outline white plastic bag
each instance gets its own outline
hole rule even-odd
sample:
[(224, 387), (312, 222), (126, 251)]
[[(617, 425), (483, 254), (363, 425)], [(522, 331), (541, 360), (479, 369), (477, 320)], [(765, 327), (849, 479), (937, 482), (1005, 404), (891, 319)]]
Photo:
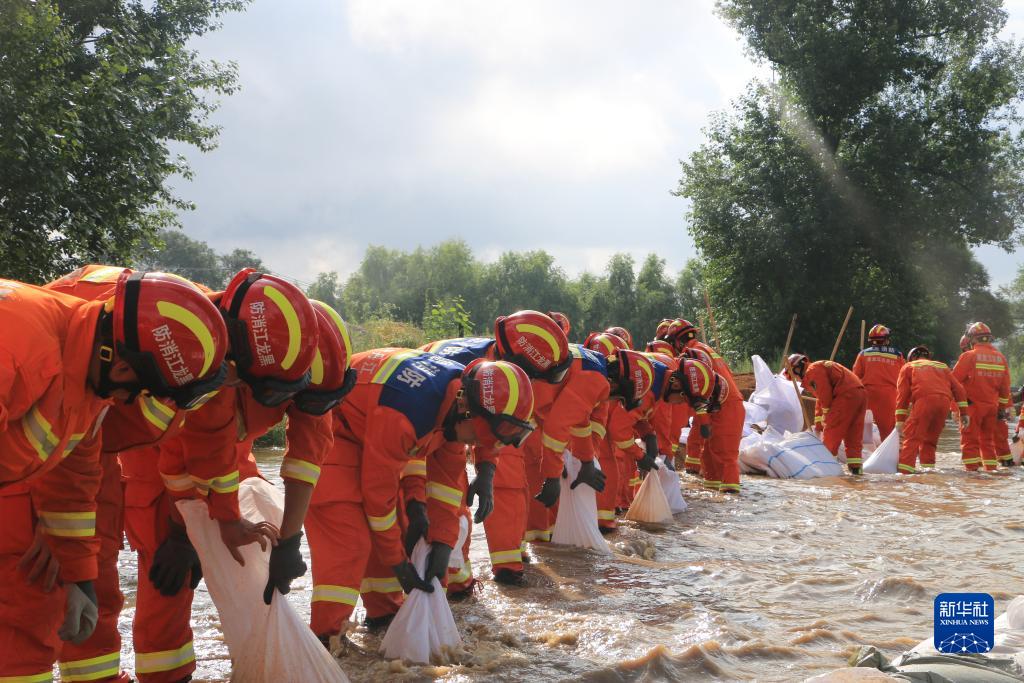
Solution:
[[(462, 642), (443, 588), (435, 577), (431, 582), (435, 590), (431, 593), (414, 589), (405, 599), (381, 642), (380, 650), (387, 659), (400, 659), (411, 663), (430, 664), (432, 657), (444, 662), (445, 651), (460, 647)], [(413, 549), (411, 561), (420, 575), (424, 574), (429, 557), (430, 547), (422, 538)]]
[[(552, 543), (576, 546), (593, 549), (603, 554), (611, 554), (611, 550), (599, 531), (597, 519), (596, 491), (586, 484), (580, 484), (574, 490), (570, 488), (580, 469), (582, 463), (565, 450), (563, 457), (568, 476), (561, 479), (561, 488), (558, 503), (558, 512), (551, 539)], [(599, 462), (595, 458), (594, 465), (600, 470)]]
[(757, 387), (749, 399), (751, 403), (761, 406), (767, 410), (766, 423), (780, 433), (800, 431), (803, 427), (803, 417), (802, 408), (792, 381), (779, 374), (774, 374), (760, 356), (754, 355), (751, 359)]
[(687, 510), (687, 504), (681, 493), (681, 486), (678, 473), (665, 466), (666, 458), (672, 456), (659, 456), (657, 460), (659, 467), (657, 474), (662, 485), (666, 500), (673, 515)]
[(863, 473), (882, 474), (889, 474), (898, 472), (900, 444), (898, 431), (894, 429), (890, 434), (863, 463), (862, 468)]
[(645, 523), (663, 523), (671, 521), (672, 513), (667, 500), (659, 477), (648, 473), (644, 479), (624, 517), (627, 520)]
[(1021, 465), (1022, 455), (1024, 452), (1024, 436), (1011, 443), (1010, 451), (1013, 457), (1013, 461), (1015, 465)]
[[(210, 519), (205, 501), (189, 500), (177, 503), (185, 521), (189, 537), (200, 558), (207, 587), (218, 610), (225, 641), (232, 659), (232, 680), (248, 683), (276, 683), (280, 681), (309, 681), (325, 683), (347, 683), (348, 679), (339, 666), (283, 596), (275, 591), (271, 606), (264, 605), (262, 596), (269, 574), (269, 549), (263, 552), (257, 543), (239, 549), (245, 560), (244, 568), (234, 560), (221, 540), (218, 522)], [(245, 519), (256, 522), (266, 520), (279, 526), (283, 511), (283, 495), (270, 484), (261, 478), (249, 478), (240, 484), (238, 497), (241, 514)]]
[(465, 516), (460, 514), (459, 519), (459, 534), (458, 539), (449, 560), (448, 567), (458, 570), (464, 569), (465, 559), (463, 550), (469, 533), (469, 524), (468, 520)]
[(794, 434), (788, 434), (781, 440), (768, 446), (779, 449), (776, 453), (769, 457), (766, 463), (772, 476), (780, 478), (808, 479), (832, 476), (840, 476), (844, 473), (842, 467), (816, 435), (806, 432), (799, 432)]
[(766, 474), (773, 477), (777, 477), (769, 465), (770, 459), (782, 450), (776, 444), (784, 438), (781, 434), (769, 426), (760, 434), (754, 433), (742, 439), (740, 443), (739, 458), (741, 472), (749, 474)]

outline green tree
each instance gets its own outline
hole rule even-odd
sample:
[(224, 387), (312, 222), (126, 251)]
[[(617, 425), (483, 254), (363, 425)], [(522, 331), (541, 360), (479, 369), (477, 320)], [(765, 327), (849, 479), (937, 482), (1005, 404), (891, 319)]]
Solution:
[(147, 240), (143, 245), (140, 255), (133, 264), (141, 270), (156, 270), (174, 273), (195, 282), (201, 283), (215, 290), (223, 288), (225, 275), (221, 258), (206, 242), (191, 239), (178, 229), (164, 229), (157, 233), (156, 240), (152, 243)]
[(236, 273), (245, 268), (250, 267), (262, 272), (268, 271), (267, 267), (255, 253), (247, 249), (236, 248), (229, 253), (220, 255), (219, 259), (222, 277), (224, 287)]
[(1001, 293), (1009, 303), (1009, 308), (1011, 315), (1010, 326), (1004, 331), (994, 327), (993, 332), (998, 336), (1005, 334), (1004, 352), (1006, 353), (1014, 383), (1018, 385), (1024, 383), (1024, 265), (1021, 265), (1013, 282), (1002, 289)]
[(473, 323), (461, 297), (455, 297), (432, 304), (428, 313), (423, 317), (423, 329), (428, 339), (433, 340), (471, 336), (473, 329)]
[(339, 277), (338, 273), (334, 271), (318, 273), (315, 280), (309, 287), (306, 292), (309, 297), (323, 302), (340, 312), (343, 308), (342, 301), (342, 287), (339, 281)]
[(635, 347), (642, 349), (644, 344), (653, 339), (657, 325), (660, 320), (673, 314), (676, 307), (675, 294), (672, 282), (665, 273), (665, 261), (654, 254), (649, 254), (640, 268), (636, 282), (636, 303), (635, 314), (630, 331), (634, 338)]
[(150, 3), (126, 0), (95, 0), (88, 2), (57, 2), (53, 0), (0, 0), (0, 260), (7, 276), (33, 281), (47, 280), (86, 262), (102, 260), (128, 262), (143, 238), (153, 238), (158, 228), (176, 224), (175, 213), (191, 206), (171, 193), (165, 182), (170, 175), (192, 176), (184, 158), (168, 149), (171, 141), (187, 143), (205, 151), (214, 148), (218, 130), (206, 120), (215, 106), (207, 97), (230, 94), (236, 83), (235, 67), (201, 59), (188, 45), (190, 40), (215, 28), (221, 14), (244, 7), (240, 0), (166, 0)]

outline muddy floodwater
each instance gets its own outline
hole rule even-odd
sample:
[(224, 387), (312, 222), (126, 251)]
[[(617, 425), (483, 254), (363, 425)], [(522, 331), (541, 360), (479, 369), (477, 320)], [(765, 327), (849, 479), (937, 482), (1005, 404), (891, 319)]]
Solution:
[[(961, 468), (955, 431), (946, 428), (935, 472), (910, 476), (873, 475), (798, 481), (745, 476), (739, 499), (703, 492), (694, 479), (681, 475), (688, 507), (673, 524), (657, 528), (627, 523), (608, 539), (616, 553), (611, 558), (572, 548), (533, 544), (528, 588), (507, 588), (492, 583), (482, 525), (474, 528), (472, 560), (476, 577), (486, 579), (473, 599), (452, 606), (466, 645), (461, 661), (442, 667), (405, 667), (387, 664), (376, 653), (381, 637), (360, 627), (351, 636), (355, 644), (338, 661), (352, 681), (412, 680), (607, 681), (702, 680), (796, 681), (840, 667), (861, 644), (872, 644), (892, 656), (931, 636), (933, 599), (940, 592), (976, 591), (992, 593), (999, 614), (1011, 598), (1024, 593), (1024, 510), (1021, 505), (1023, 468), (990, 473), (967, 473)], [(194, 680), (223, 681), (230, 676), (230, 663), (212, 603), (202, 584), (196, 594), (193, 618), (198, 669)], [(130, 630), (135, 594), (135, 554), (124, 551), (122, 560), (126, 604), (122, 619), (125, 668), (132, 665)], [(294, 583), (289, 600), (308, 619), (311, 581), (308, 575)], [(272, 450), (258, 455), (262, 471), (275, 482), (282, 453)]]

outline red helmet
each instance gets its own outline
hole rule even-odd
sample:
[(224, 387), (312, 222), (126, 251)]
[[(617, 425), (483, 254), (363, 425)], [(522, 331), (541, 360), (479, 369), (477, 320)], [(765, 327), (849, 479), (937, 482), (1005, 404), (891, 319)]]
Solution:
[(688, 358), (698, 360), (710, 367), (714, 368), (714, 362), (710, 354), (702, 348), (692, 347), (686, 347), (680, 355), (684, 358)]
[(907, 359), (909, 361), (913, 361), (919, 358), (927, 359), (931, 358), (931, 351), (926, 345), (920, 345), (911, 349), (908, 354)]
[(584, 342), (583, 346), (604, 356), (608, 356), (614, 354), (616, 350), (629, 348), (626, 341), (617, 335), (606, 332), (602, 333), (592, 332)]
[(676, 375), (681, 381), (683, 392), (691, 404), (695, 406), (706, 405), (711, 399), (717, 383), (717, 377), (711, 366), (702, 361), (691, 358), (682, 358)]
[(507, 316), (501, 316), (496, 319), (494, 331), (498, 353), (501, 359), (515, 364), (524, 370), (529, 377), (556, 384), (562, 381), (573, 363), (566, 335), (557, 322), (545, 314), (531, 310), (523, 310)]
[(304, 412), (315, 415), (323, 415), (341, 402), (344, 397), (355, 385), (356, 372), (349, 367), (352, 354), (352, 347), (346, 323), (336, 311), (328, 305), (320, 301), (310, 300), (317, 318), (318, 328), (318, 345), (310, 370), (311, 378), (309, 387), (295, 395), (294, 400), (296, 407)]
[(135, 391), (145, 390), (155, 396), (172, 400), (180, 409), (197, 406), (222, 384), (228, 373), (224, 362), (228, 337), (223, 320), (209, 298), (189, 281), (178, 276), (164, 273), (134, 273), (125, 269), (116, 280), (111, 316), (103, 318), (103, 337), (112, 341), (117, 356), (127, 362), (139, 377), (138, 385), (122, 386), (110, 381), (109, 374), (113, 356), (109, 347), (101, 350), (101, 394), (108, 395), (111, 389), (128, 388)]
[(658, 340), (664, 341), (667, 333), (674, 321), (673, 319), (662, 319), (659, 323), (656, 329), (655, 339)]
[(231, 357), (235, 361), (239, 375), (252, 390), (253, 396), (261, 404), (272, 407), (281, 404), (309, 385), (311, 376), (310, 369), (318, 347), (318, 323), (312, 304), (297, 287), (278, 277), (246, 268), (232, 278), (220, 300), (220, 307), (226, 321), (231, 343)]
[(678, 353), (681, 353), (688, 341), (696, 339), (699, 333), (699, 329), (690, 322), (684, 319), (677, 319), (671, 323), (666, 334), (666, 340), (674, 346)]
[(959, 345), (961, 351), (965, 352), (971, 349), (972, 345), (970, 338), (966, 335), (963, 335), (960, 340)]
[(869, 331), (867, 337), (872, 343), (883, 344), (887, 342), (891, 336), (891, 332), (889, 328), (881, 324), (875, 324)]
[(992, 333), (989, 327), (984, 322), (976, 322), (971, 325), (967, 331), (967, 335), (971, 340), (972, 342), (981, 341), (989, 341), (992, 337)]
[(571, 327), (569, 318), (563, 313), (555, 311), (551, 311), (547, 313), (559, 326), (563, 331), (566, 336), (570, 333)]
[(788, 363), (796, 377), (802, 379), (805, 371), (810, 362), (808, 357), (803, 354), (795, 353), (788, 356)]
[(645, 396), (652, 388), (655, 382), (656, 375), (653, 360), (638, 352), (626, 349), (619, 350), (610, 359), (616, 361), (609, 363), (608, 370), (609, 378), (617, 388), (612, 392), (614, 396), (623, 400), (624, 405), (627, 410), (631, 410), (637, 407)]
[(633, 348), (632, 336), (628, 330), (620, 326), (613, 326), (606, 329), (604, 333), (616, 335), (625, 341), (629, 349)]
[(647, 352), (664, 354), (674, 358), (677, 355), (673, 346), (669, 343), (661, 339), (657, 339), (646, 344), (646, 350)]
[(499, 444), (520, 446), (534, 429), (531, 419), (533, 412), (534, 398), (531, 380), (522, 368), (510, 362), (478, 359), (470, 363), (463, 372), (461, 386), (469, 408), (468, 417), (478, 421), (477, 434), (481, 444), (487, 447)]

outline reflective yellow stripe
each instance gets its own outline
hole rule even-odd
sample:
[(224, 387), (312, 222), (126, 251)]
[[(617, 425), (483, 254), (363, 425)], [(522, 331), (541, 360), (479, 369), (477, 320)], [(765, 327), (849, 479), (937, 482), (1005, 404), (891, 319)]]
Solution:
[(599, 509), (597, 515), (599, 520), (609, 521), (615, 519), (615, 510), (603, 510)]
[(522, 563), (522, 553), (520, 549), (515, 549), (513, 550), (500, 551), (490, 553), (490, 558), (492, 565), (511, 563)]
[(135, 665), (136, 673), (144, 674), (170, 671), (195, 661), (195, 657), (192, 640), (180, 648), (173, 650), (161, 651), (149, 653), (136, 652), (135, 659)]
[(310, 380), (311, 384), (316, 385), (322, 384), (324, 375), (324, 366), (323, 359), (319, 346), (317, 349), (310, 368), (311, 375)]
[(224, 475), (206, 480), (195, 477), (191, 477), (193, 483), (201, 492), (205, 493), (211, 490), (215, 493), (224, 494), (237, 491), (239, 487), (239, 473), (237, 470)]
[(361, 593), (391, 593), (403, 591), (397, 577), (367, 577), (362, 580), (360, 588)]
[(847, 464), (849, 464), (858, 465), (862, 463), (862, 458), (856, 458), (848, 457), (847, 460)]
[(722, 483), (719, 488), (721, 490), (734, 490), (738, 491), (741, 490), (741, 484), (737, 483)]
[(705, 488), (717, 490), (721, 487), (721, 481), (705, 480), (703, 481), (703, 485)]
[(992, 460), (986, 459), (984, 460), (983, 461), (984, 465), (988, 467), (994, 467), (998, 465), (998, 461), (996, 460)]
[(40, 459), (45, 462), (57, 447), (60, 440), (52, 431), (51, 425), (34, 405), (22, 419), (22, 426), (24, 434), (37, 453)]
[(465, 560), (463, 567), (456, 574), (449, 574), (448, 579), (448, 585), (464, 583), (472, 577), (472, 568), (469, 562)]
[(194, 487), (192, 479), (189, 475), (185, 474), (177, 475), (169, 475), (161, 473), (161, 476), (166, 489), (179, 492), (188, 490)]
[(413, 459), (408, 461), (402, 473), (401, 477), (412, 476), (426, 477), (427, 472), (426, 459)]
[(549, 344), (551, 351), (553, 360), (556, 364), (561, 360), (560, 353), (560, 349), (555, 337), (548, 331), (538, 326), (529, 324), (520, 324), (515, 326), (515, 331), (522, 333), (530, 333), (539, 337)]
[(932, 463), (923, 463), (919, 465), (922, 468), (934, 468), (936, 464)]
[(821, 415), (817, 416), (815, 416), (814, 421), (816, 424), (819, 423), (823, 423), (824, 419), (825, 418)]
[(53, 680), (52, 671), (46, 671), (48, 672), (33, 675), (13, 676), (8, 677), (4, 676), (0, 676), (0, 683), (51, 683)]
[(568, 441), (560, 441), (549, 436), (545, 432), (542, 436), (542, 445), (546, 448), (561, 453), (566, 449)]
[(159, 431), (164, 432), (169, 428), (174, 415), (174, 411), (170, 409), (161, 402), (149, 395), (142, 395), (139, 400), (140, 409), (145, 419), (155, 426)]
[(432, 498), (441, 502), (457, 508), (461, 507), (462, 499), (462, 491), (436, 482), (428, 482), (426, 486), (426, 494), (427, 498)]
[(85, 433), (76, 433), (71, 436), (62, 453), (62, 457), (67, 457), (85, 437)]
[(401, 363), (408, 359), (420, 356), (423, 352), (409, 350), (397, 353), (387, 360), (376, 373), (372, 379), (372, 383), (379, 384), (385, 383), (396, 370)]
[(297, 357), (301, 346), (302, 332), (297, 313), (289, 300), (280, 292), (272, 286), (265, 285), (262, 292), (279, 308), (286, 322), (289, 338), (286, 353), (281, 362), (281, 367), (285, 370), (290, 369)]
[(639, 476), (638, 476), (631, 478), (628, 485), (631, 486), (639, 486), (642, 482), (642, 481)]
[(606, 435), (606, 430), (605, 426), (598, 422), (592, 421), (590, 424), (591, 432), (603, 439)]
[(687, 455), (684, 461), (684, 464), (691, 465), (701, 465), (701, 461), (698, 457)]
[[(507, 384), (509, 391), (509, 398), (501, 412), (507, 415), (514, 415), (516, 409), (519, 401), (519, 383), (510, 365), (505, 363), (500, 363), (495, 366), (505, 375)], [(532, 414), (532, 404), (529, 413)], [(532, 402), (532, 391), (531, 393), (531, 404)]]
[(979, 464), (983, 461), (979, 455), (978, 457), (968, 458), (963, 458), (962, 461), (963, 464)]
[(1004, 404), (1004, 405), (1009, 403), (1009, 399), (1007, 398), (1000, 398), (999, 401), (1000, 404)]
[(916, 473), (914, 466), (907, 465), (900, 463), (898, 465), (898, 469), (903, 472), (910, 473)]
[(615, 442), (615, 446), (620, 449), (624, 450), (629, 448), (635, 445), (634, 439), (629, 439)]
[(314, 585), (312, 596), (312, 602), (325, 602), (342, 603), (355, 606), (359, 596), (359, 591), (349, 587), (337, 585)]
[(895, 412), (896, 415), (907, 415), (909, 414), (909, 410), (905, 409), (897, 409)]
[(585, 427), (574, 427), (570, 429), (571, 436), (581, 438), (585, 438), (590, 436), (592, 432), (592, 428), (589, 424)]
[(120, 651), (88, 659), (68, 662), (61, 661), (59, 665), (62, 682), (85, 681), (116, 677), (120, 672)]
[(963, 402), (956, 402), (958, 403), (956, 405), (960, 408), (967, 408), (969, 404), (965, 401), (961, 401)]
[(95, 535), (96, 516), (95, 512), (58, 512), (38, 511), (38, 517), (46, 534), (61, 537), (87, 537)]
[[(176, 322), (186, 327), (199, 342), (204, 354), (204, 361), (203, 366), (199, 373), (198, 377), (204, 377), (212, 365), (215, 355), (215, 344), (209, 328), (201, 322), (195, 314), (180, 305), (165, 301), (157, 301), (157, 310), (159, 314)], [(291, 322), (286, 311), (285, 316), (289, 323), (289, 331), (291, 334)], [(282, 366), (287, 370), (291, 363)]]
[(282, 477), (305, 482), (315, 486), (321, 473), (321, 468), (315, 464), (295, 458), (287, 457), (283, 459), (280, 474)]
[(549, 530), (527, 530), (524, 536), (525, 541), (550, 541), (552, 534), (552, 530), (548, 529)]
[(983, 370), (995, 371), (1000, 372), (1005, 370), (1005, 366), (1001, 364), (980, 363), (976, 363), (976, 368)]
[(383, 516), (375, 517), (376, 516), (367, 515), (367, 519), (370, 527), (373, 531), (379, 532), (383, 532), (388, 530), (394, 526), (396, 522), (396, 510), (393, 508), (390, 512)]

